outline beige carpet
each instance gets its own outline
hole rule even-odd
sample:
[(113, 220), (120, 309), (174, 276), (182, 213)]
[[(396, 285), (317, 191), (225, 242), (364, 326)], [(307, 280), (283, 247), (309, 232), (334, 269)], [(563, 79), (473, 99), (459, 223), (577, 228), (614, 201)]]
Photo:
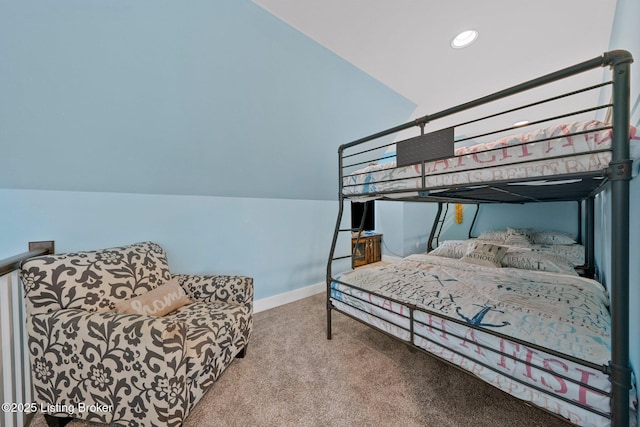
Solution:
[[(247, 356), (234, 362), (198, 404), (185, 422), (185, 427), (236, 426), (532, 426), (567, 426), (564, 422), (538, 409), (527, 406), (522, 402), (472, 377), (338, 313), (333, 314), (333, 340), (326, 340), (325, 296), (322, 294), (256, 314), (254, 332)], [(43, 416), (37, 416), (30, 425), (37, 427), (46, 427)], [(74, 421), (70, 427), (87, 425)]]

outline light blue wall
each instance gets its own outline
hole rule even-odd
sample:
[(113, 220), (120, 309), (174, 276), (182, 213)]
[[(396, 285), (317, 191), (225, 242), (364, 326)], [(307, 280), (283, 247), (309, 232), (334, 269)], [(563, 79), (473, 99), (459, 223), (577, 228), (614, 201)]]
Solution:
[[(376, 221), (377, 231), (383, 233), (384, 246), (383, 251), (386, 255), (405, 256), (414, 253), (424, 253), (432, 225), (437, 212), (437, 203), (391, 202), (377, 202), (376, 207)], [(519, 205), (483, 205), (474, 226), (473, 236), (477, 236), (480, 232), (490, 230), (504, 230), (508, 227), (529, 228), (540, 230), (555, 230), (577, 235), (578, 205), (574, 202), (557, 202), (555, 203), (532, 203)], [(476, 209), (476, 205), (463, 205), (463, 223), (455, 224), (455, 208), (452, 203), (445, 218), (440, 240), (463, 240), (468, 238), (469, 231)]]
[(27, 241), (55, 240), (56, 252), (98, 249), (149, 240), (159, 243), (166, 249), (171, 270), (175, 273), (210, 273), (247, 275), (255, 278), (255, 298), (259, 299), (323, 281), (338, 202), (282, 199), (236, 198), (200, 196), (150, 195), (110, 193), (31, 190), (0, 190), (0, 210), (2, 214), (2, 238), (0, 242), (0, 258), (27, 251)]
[[(509, 227), (516, 228), (532, 228), (538, 230), (550, 230), (563, 231), (577, 236), (578, 210), (577, 202), (551, 202), (549, 203), (532, 203), (507, 205), (503, 204), (486, 204), (481, 206), (472, 234), (474, 238), (484, 231), (495, 230), (505, 230)], [(442, 235), (444, 239), (458, 240), (467, 238), (476, 209), (476, 205), (464, 205), (463, 210), (463, 224), (455, 224), (455, 208), (451, 204), (445, 223)]]
[(429, 203), (408, 202), (404, 204), (404, 210), (403, 214), (404, 224), (404, 252), (405, 256), (415, 253), (425, 253), (427, 250), (427, 244), (430, 231), (437, 212), (437, 204)]
[(404, 249), (404, 204), (399, 202), (383, 201), (376, 201), (375, 205), (376, 225), (376, 231), (383, 234), (382, 239), (383, 246), (381, 254), (390, 256), (399, 257), (405, 256)]
[(395, 257), (404, 257), (416, 253), (425, 253), (427, 249), (427, 243), (432, 224), (437, 212), (437, 204), (430, 203), (410, 202), (376, 201), (376, 230), (383, 234), (383, 255)]
[(521, 228), (532, 228), (538, 230), (550, 230), (563, 231), (578, 236), (578, 207), (577, 202), (550, 202), (548, 203), (533, 203), (510, 205), (483, 205), (474, 228), (474, 235), (486, 230), (503, 230), (508, 227)]
[(334, 200), (337, 192), (337, 146), (382, 127), (405, 120), (416, 106), (248, 0), (195, 0), (184, 2), (169, 0), (112, 1), (82, 0), (40, 1), (4, 0), (0, 2), (0, 139), (3, 147), (3, 166), (0, 170), (0, 188), (60, 190)]
[(144, 240), (155, 240), (167, 249), (172, 270), (178, 272), (247, 274), (256, 278), (256, 298), (268, 297), (323, 281), (337, 207), (337, 146), (393, 124), (406, 121), (415, 105), (248, 0), (220, 0), (107, 2), (94, 0), (0, 0), (0, 145), (4, 153), (0, 170), (0, 258), (25, 251), (28, 241), (55, 239), (57, 251), (94, 249)]

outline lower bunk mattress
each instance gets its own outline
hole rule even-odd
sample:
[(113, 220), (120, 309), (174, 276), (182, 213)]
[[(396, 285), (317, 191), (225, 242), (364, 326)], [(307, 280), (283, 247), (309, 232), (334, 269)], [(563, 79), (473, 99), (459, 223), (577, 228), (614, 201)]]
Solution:
[[(469, 372), (509, 394), (545, 409), (581, 426), (607, 426), (611, 424), (610, 416), (611, 382), (602, 369), (610, 360), (610, 320), (606, 290), (595, 281), (577, 276), (507, 268), (484, 267), (455, 259), (426, 255), (412, 255), (399, 262), (379, 267), (360, 269), (339, 275), (332, 284), (330, 298), (334, 308), (433, 354)], [(630, 393), (631, 425), (635, 425), (636, 396), (634, 388)]]

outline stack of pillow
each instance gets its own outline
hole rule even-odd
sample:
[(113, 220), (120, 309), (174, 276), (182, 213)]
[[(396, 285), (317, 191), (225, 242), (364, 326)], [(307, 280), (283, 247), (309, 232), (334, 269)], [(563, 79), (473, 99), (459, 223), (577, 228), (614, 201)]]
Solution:
[(469, 240), (455, 240), (445, 241), (428, 255), (456, 258), (469, 263), (492, 267), (505, 267), (577, 275), (574, 262), (558, 254), (540, 250), (540, 248), (531, 251), (532, 245), (576, 245), (575, 239), (566, 233), (554, 231), (536, 231), (529, 229), (508, 228), (507, 230), (490, 231), (480, 234), (477, 239)]
[[(569, 245), (576, 244), (575, 238), (567, 233), (556, 231), (537, 231), (532, 229), (510, 228), (506, 230), (498, 230), (483, 232), (476, 238), (482, 240), (486, 240), (503, 243), (507, 245), (511, 245), (511, 243), (516, 243), (512, 246), (522, 246), (527, 247), (533, 244), (560, 245)], [(516, 244), (521, 242), (521, 245)]]

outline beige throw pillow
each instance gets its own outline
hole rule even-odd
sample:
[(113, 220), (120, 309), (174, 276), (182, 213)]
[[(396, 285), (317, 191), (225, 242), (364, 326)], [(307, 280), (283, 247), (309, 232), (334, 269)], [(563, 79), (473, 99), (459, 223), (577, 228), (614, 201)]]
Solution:
[(501, 267), (501, 261), (508, 249), (507, 247), (485, 243), (476, 242), (469, 245), (467, 252), (461, 260), (468, 263), (490, 267)]
[(176, 279), (172, 279), (165, 284), (160, 286), (153, 290), (133, 298), (117, 303), (114, 309), (115, 312), (123, 314), (142, 314), (152, 316), (162, 316), (170, 312), (191, 302), (182, 288)]

